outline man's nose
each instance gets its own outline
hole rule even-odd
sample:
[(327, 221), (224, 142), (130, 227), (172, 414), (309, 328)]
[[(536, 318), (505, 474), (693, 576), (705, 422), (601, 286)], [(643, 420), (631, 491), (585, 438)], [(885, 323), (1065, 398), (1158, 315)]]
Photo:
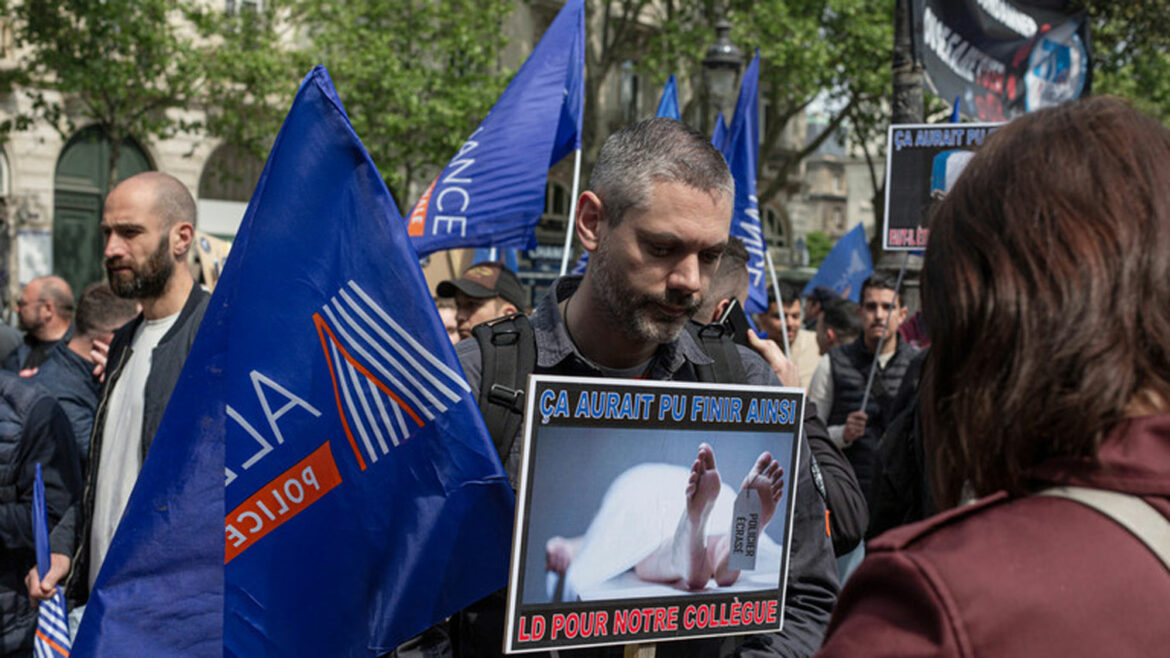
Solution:
[(701, 280), (699, 259), (697, 255), (692, 254), (683, 257), (677, 262), (671, 272), (668, 283), (670, 289), (690, 294), (697, 294), (701, 292)]

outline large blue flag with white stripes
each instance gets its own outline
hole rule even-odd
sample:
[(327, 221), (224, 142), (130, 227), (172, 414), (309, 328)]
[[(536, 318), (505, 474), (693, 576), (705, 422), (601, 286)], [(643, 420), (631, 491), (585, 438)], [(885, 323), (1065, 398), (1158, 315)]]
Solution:
[(766, 245), (761, 224), (757, 195), (757, 168), (759, 141), (758, 99), (759, 57), (758, 50), (743, 75), (736, 108), (730, 126), (723, 152), (735, 181), (735, 205), (730, 234), (742, 239), (748, 251), (749, 295), (743, 306), (749, 314), (767, 311), (767, 270), (765, 256)]
[(274, 145), (96, 585), (76, 644), (86, 655), (369, 656), (382, 652), (505, 584), (514, 497), (439, 318), (395, 203), (353, 129), (325, 69), (318, 67), (305, 78)]
[(568, 0), (487, 116), (416, 203), (409, 216), (408, 232), (420, 257), (442, 249), (491, 246), (530, 249), (537, 247), (534, 229), (541, 216), (545, 198), (548, 168), (581, 145), (584, 90), (584, 0)]
[[(62, 587), (58, 587), (54, 595), (39, 605), (37, 625), (34, 640), (34, 658), (67, 658), (70, 654), (71, 644), (68, 623), (68, 617)], [(38, 575), (43, 579), (50, 568), (50, 552), (47, 511), (41, 463), (36, 463), (31, 518), (35, 545)]]

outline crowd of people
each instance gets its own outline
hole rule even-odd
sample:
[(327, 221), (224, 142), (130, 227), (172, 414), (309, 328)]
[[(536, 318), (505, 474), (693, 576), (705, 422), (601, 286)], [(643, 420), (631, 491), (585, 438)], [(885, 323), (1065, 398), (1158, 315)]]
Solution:
[[(864, 283), (858, 305), (820, 289), (805, 300), (783, 287), (741, 345), (717, 322), (748, 292), (747, 249), (729, 234), (735, 186), (725, 160), (706, 137), (674, 119), (652, 119), (628, 126), (608, 138), (577, 206), (576, 237), (591, 256), (583, 275), (561, 277), (534, 308), (518, 276), (501, 263), (479, 263), (437, 287), (439, 313), (513, 485), (521, 463), (519, 384), (530, 373), (802, 387), (808, 390), (796, 472), (769, 475), (797, 482), (781, 631), (737, 638), (663, 643), (660, 655), (1127, 655), (1159, 655), (1170, 642), (1159, 615), (1170, 600), (1170, 172), (1170, 131), (1117, 100), (1096, 97), (1025, 115), (992, 134), (930, 219), (931, 239), (922, 273), (922, 314), (906, 333), (907, 308), (888, 274), (877, 273)], [(101, 221), (108, 284), (89, 285), (76, 301), (64, 280), (48, 276), (27, 283), (16, 306), (23, 337), (0, 332), (5, 370), (0, 378), (0, 655), (29, 655), (37, 603), (63, 586), (78, 621), (210, 297), (187, 269), (196, 206), (186, 187), (169, 175), (150, 171), (124, 180), (106, 198)], [(497, 655), (504, 632), (504, 593), (499, 591), (400, 647), (399, 655)], [(36, 570), (28, 511), (35, 463), (43, 466), (52, 547), (51, 568), (42, 579)], [(677, 577), (700, 589), (716, 565), (704, 564)], [(548, 546), (549, 569), (565, 568), (564, 545)]]
[[(749, 333), (748, 345), (733, 347), (739, 383), (798, 386), (808, 391), (798, 479), (797, 504), (783, 630), (733, 643), (689, 641), (658, 645), (662, 655), (1096, 655), (1105, 651), (1157, 656), (1170, 638), (1151, 616), (1169, 601), (1170, 452), (1170, 170), (1161, 163), (1170, 152), (1170, 132), (1116, 99), (1079, 101), (1018, 119), (991, 137), (952, 192), (931, 215), (932, 240), (922, 274), (923, 310), (911, 317), (891, 273), (877, 272), (863, 284), (858, 305), (822, 288), (805, 300), (787, 286), (755, 320), (768, 338)], [(728, 232), (732, 194), (726, 168), (699, 135), (680, 124), (654, 119), (623, 129), (606, 142), (580, 204), (578, 238), (591, 257), (584, 275), (559, 278), (529, 317), (537, 356), (529, 372), (703, 382), (728, 357), (702, 328), (721, 319), (729, 301), (748, 297), (747, 252)], [(449, 629), (433, 629), (399, 649), (402, 656), (450, 645), (457, 655), (495, 655), (503, 632), (501, 592), (454, 617)], [(501, 263), (480, 263), (439, 289), (460, 291), (456, 305), (524, 313), (524, 299), (506, 299), (497, 283), (515, 278)], [(498, 387), (482, 369), (489, 343), (466, 334), (456, 349), (474, 391)], [(548, 569), (562, 572), (571, 556), (563, 541), (549, 542)], [(514, 483), (520, 463), (518, 440), (501, 457)], [(1120, 519), (1108, 497), (1144, 511), (1135, 522)], [(513, 404), (515, 397), (481, 396), (481, 409)]]

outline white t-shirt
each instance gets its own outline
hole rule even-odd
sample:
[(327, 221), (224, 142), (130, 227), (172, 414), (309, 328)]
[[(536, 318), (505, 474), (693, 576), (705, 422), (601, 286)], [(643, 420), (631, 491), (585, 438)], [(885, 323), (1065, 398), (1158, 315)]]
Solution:
[(88, 579), (91, 590), (99, 572), (140, 470), (140, 455), (143, 427), (146, 383), (151, 367), (152, 352), (162, 338), (177, 320), (179, 312), (165, 318), (144, 321), (138, 328), (130, 346), (131, 353), (108, 397), (96, 483), (95, 500), (90, 539), (90, 561)]

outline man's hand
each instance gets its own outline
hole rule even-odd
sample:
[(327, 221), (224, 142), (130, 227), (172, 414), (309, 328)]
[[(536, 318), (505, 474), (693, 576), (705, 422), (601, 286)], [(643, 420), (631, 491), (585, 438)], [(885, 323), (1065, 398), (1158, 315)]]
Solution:
[(69, 572), (71, 563), (70, 557), (66, 555), (57, 553), (50, 553), (50, 567), (43, 580), (39, 577), (36, 565), (30, 570), (25, 580), (29, 595), (31, 605), (35, 608), (42, 601), (48, 600), (55, 594), (58, 582)]
[(784, 386), (799, 387), (800, 383), (798, 369), (783, 353), (780, 347), (773, 341), (759, 338), (754, 330), (749, 329), (747, 334), (750, 346), (760, 354), (778, 377)]
[(848, 445), (863, 435), (866, 428), (868, 415), (864, 412), (859, 410), (849, 414), (844, 425), (843, 436), (846, 445)]
[(109, 344), (105, 342), (95, 339), (92, 344), (93, 348), (90, 353), (92, 360), (96, 364), (93, 371), (93, 376), (101, 382), (104, 382), (105, 371), (106, 367), (109, 348)]

